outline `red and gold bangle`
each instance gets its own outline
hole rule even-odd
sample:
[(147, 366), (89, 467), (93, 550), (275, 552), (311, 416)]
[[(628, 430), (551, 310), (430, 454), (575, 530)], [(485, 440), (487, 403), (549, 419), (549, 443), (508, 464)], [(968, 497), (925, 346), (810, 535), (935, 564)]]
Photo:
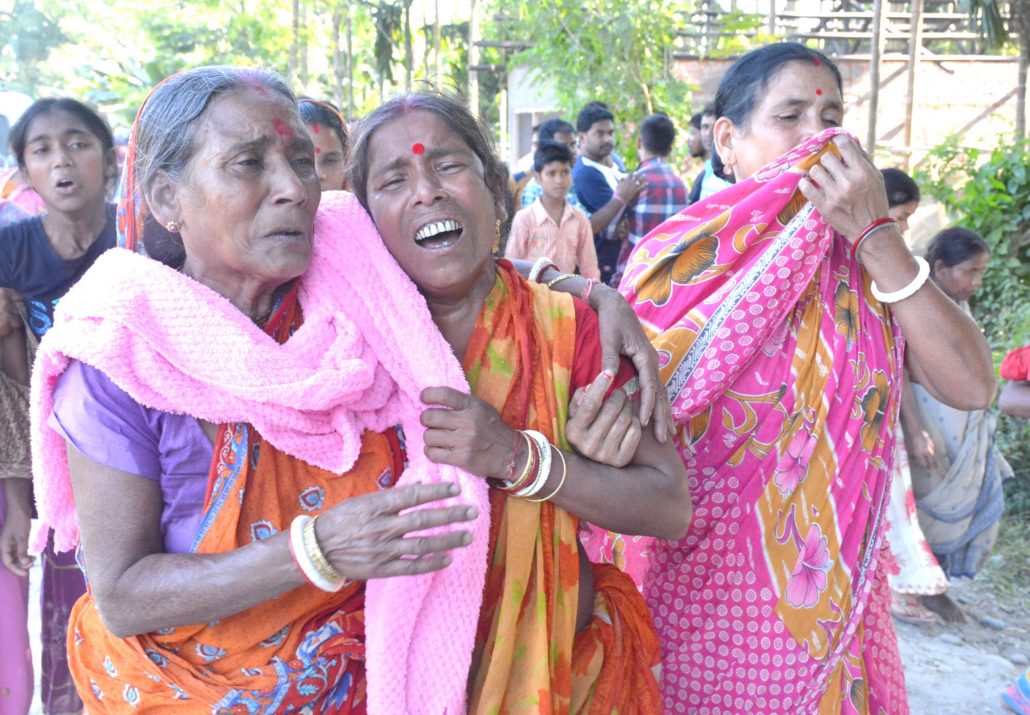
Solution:
[(872, 221), (856, 238), (852, 243), (851, 250), (851, 257), (853, 261), (858, 261), (857, 254), (861, 243), (874, 233), (892, 224), (897, 224), (896, 220), (890, 217), (884, 217)]

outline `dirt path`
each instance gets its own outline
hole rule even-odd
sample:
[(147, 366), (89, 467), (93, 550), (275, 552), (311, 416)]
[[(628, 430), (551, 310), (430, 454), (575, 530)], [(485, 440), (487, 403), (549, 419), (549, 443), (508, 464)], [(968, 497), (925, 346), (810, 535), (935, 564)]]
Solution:
[(999, 600), (989, 582), (960, 580), (952, 583), (951, 594), (970, 618), (967, 624), (939, 624), (916, 626), (895, 622), (907, 681), (912, 715), (971, 715), (1007, 713), (999, 698), (1001, 691), (1010, 685), (1030, 658), (1030, 615), (1024, 605)]

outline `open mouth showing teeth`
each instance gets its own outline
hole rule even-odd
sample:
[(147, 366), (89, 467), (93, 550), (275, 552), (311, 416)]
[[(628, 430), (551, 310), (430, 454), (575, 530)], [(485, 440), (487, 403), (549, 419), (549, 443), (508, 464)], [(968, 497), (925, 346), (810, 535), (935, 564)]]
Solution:
[(446, 219), (425, 225), (415, 233), (415, 241), (420, 247), (434, 249), (444, 248), (454, 244), (460, 238), (463, 228), (461, 224), (452, 219)]

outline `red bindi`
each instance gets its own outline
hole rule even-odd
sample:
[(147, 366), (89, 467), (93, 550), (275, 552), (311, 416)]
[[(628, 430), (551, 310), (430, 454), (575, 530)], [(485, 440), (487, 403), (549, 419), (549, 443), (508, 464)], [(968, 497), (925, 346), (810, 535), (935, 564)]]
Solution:
[(320, 125), (316, 122), (311, 124), (312, 132), (316, 135), (318, 135), (320, 131)]
[(425, 151), (424, 145), (420, 142), (417, 142), (412, 145), (412, 152), (416, 155), (423, 155)]
[(812, 59), (813, 64), (817, 67), (821, 66), (821, 61), (819, 57), (813, 56)]
[(315, 148), (315, 154), (317, 155), (321, 153), (321, 152), (320, 148), (316, 147)]
[(816, 92), (815, 92), (817, 96), (821, 96), (823, 93), (824, 92), (820, 89), (816, 89)]
[(293, 129), (285, 122), (281, 119), (276, 119), (274, 122), (274, 127), (277, 134), (284, 139), (292, 139), (294, 134)]

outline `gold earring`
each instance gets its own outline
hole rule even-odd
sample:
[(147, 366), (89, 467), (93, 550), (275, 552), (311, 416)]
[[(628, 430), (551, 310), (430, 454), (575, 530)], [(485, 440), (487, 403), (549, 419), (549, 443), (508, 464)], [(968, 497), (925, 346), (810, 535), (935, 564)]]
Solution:
[(497, 219), (495, 226), (495, 236), (492, 247), (492, 253), (497, 254), (499, 250), (501, 241), (500, 231), (501, 223), (502, 223), (500, 219)]
[(166, 223), (165, 227), (169, 232), (174, 233), (179, 232), (182, 226), (180, 223), (174, 220), (170, 220)]

